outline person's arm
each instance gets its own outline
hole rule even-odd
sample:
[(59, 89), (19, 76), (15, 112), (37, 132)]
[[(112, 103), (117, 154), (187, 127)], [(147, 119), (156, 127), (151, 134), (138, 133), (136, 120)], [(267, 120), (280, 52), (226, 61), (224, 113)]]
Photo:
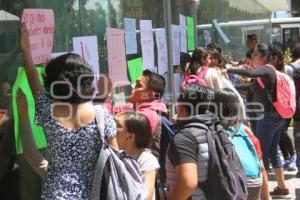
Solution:
[(143, 180), (145, 185), (147, 189), (147, 194), (148, 192), (147, 196), (148, 198), (146, 199), (151, 200), (153, 199), (153, 197), (155, 189), (156, 170), (153, 170), (149, 171), (143, 172), (144, 180)]
[(265, 67), (261, 67), (254, 70), (243, 69), (231, 68), (227, 69), (227, 72), (230, 73), (237, 74), (243, 76), (254, 78), (255, 77), (260, 77), (268, 75), (269, 71), (268, 68), (271, 68), (267, 66), (263, 66)]
[(30, 122), (28, 116), (28, 112), (26, 99), (25, 95), (21, 92), (19, 90), (17, 98), (17, 102), (20, 120), (21, 139), (23, 146), (23, 155), (25, 159), (33, 169), (39, 176), (44, 177), (46, 174), (47, 170), (48, 162), (39, 151), (37, 148), (33, 138)]
[(175, 185), (168, 194), (168, 199), (177, 200), (185, 200), (190, 197), (198, 185), (197, 168), (197, 164), (193, 163), (184, 163), (176, 166), (176, 172), (177, 180)]
[(243, 84), (239, 84), (235, 85), (235, 88), (238, 90), (250, 90), (251, 83), (245, 83)]
[(28, 33), (26, 26), (23, 22), (20, 28), (20, 45), (22, 53), (23, 59), (23, 63), (26, 75), (27, 75), (27, 79), (33, 95), (34, 95), (39, 91), (43, 90), (43, 88), (41, 82), (40, 82), (37, 70), (33, 62), (32, 56), (30, 50), (30, 45)]
[(186, 199), (191, 196), (194, 191), (198, 185), (197, 152), (197, 146), (198, 144), (196, 140), (188, 130), (182, 130), (177, 133), (173, 138), (170, 144), (169, 149), (168, 155), (171, 162), (174, 167), (175, 165), (176, 175), (176, 182), (174, 186), (170, 186), (170, 190), (168, 193), (168, 199), (181, 200)]

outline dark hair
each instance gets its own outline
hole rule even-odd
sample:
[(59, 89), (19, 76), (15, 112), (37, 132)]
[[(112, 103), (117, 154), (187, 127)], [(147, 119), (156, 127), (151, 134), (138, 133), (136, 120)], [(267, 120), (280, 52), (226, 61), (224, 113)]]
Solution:
[(191, 60), (191, 56), (187, 53), (181, 53), (180, 56), (180, 66), (182, 70), (183, 73), (185, 70), (186, 64), (190, 62)]
[(131, 111), (126, 111), (122, 113), (119, 114), (122, 116), (124, 116), (124, 124), (128, 132), (136, 134), (135, 135), (135, 142), (137, 147), (140, 148), (144, 148), (148, 147), (151, 141), (152, 136), (151, 132), (151, 128), (150, 123), (146, 116), (140, 113)]
[(240, 115), (239, 110), (240, 112), (239, 105), (239, 100), (237, 95), (231, 90), (227, 88), (223, 88), (225, 89), (218, 90), (215, 94), (214, 103), (216, 103), (218, 109), (218, 113), (217, 113), (221, 120), (222, 121), (226, 119), (224, 118), (236, 118), (236, 116), (238, 120)]
[(249, 49), (251, 50), (248, 50), (246, 54), (246, 58), (251, 59), (252, 61), (252, 56), (254, 49)]
[(205, 59), (209, 54), (209, 52), (203, 48), (201, 47), (197, 47), (199, 48), (196, 48), (193, 52), (191, 59), (191, 63), (199, 63), (201, 66), (205, 63), (202, 63), (202, 59)]
[[(47, 90), (53, 98), (59, 100), (71, 103), (80, 103), (91, 100), (95, 89), (93, 86), (93, 82), (94, 78), (93, 72), (90, 66), (83, 58), (76, 54), (70, 53), (66, 54), (58, 57), (50, 61), (46, 67), (44, 78), (46, 92)], [(69, 97), (65, 98), (68, 94), (72, 94)], [(50, 92), (52, 84), (53, 89)], [(80, 81), (80, 85), (76, 84)], [(61, 83), (57, 82), (61, 80)]]
[(275, 56), (277, 58), (277, 62), (275, 66), (274, 66), (277, 70), (282, 71), (284, 68), (284, 56), (282, 51), (280, 47), (272, 45), (269, 48), (271, 54), (271, 58), (272, 60)]
[(300, 43), (297, 43), (293, 48), (291, 53), (293, 61), (294, 61), (300, 58)]
[(270, 61), (271, 53), (269, 48), (266, 44), (262, 43), (258, 44), (257, 44), (254, 50), (255, 51), (253, 52), (258, 51), (261, 56), (267, 56), (267, 61)]
[[(200, 85), (195, 83), (191, 83), (191, 84), (186, 85), (183, 91), (179, 96), (178, 99), (178, 103), (185, 107), (185, 108), (189, 115), (195, 115), (204, 114), (209, 110), (210, 106), (211, 99), (215, 98), (214, 97), (214, 92), (208, 87)], [(185, 105), (185, 104), (189, 104), (190, 105)]]
[(210, 43), (206, 46), (207, 51), (208, 50), (211, 51), (216, 50), (221, 54), (222, 54), (222, 50), (220, 46), (217, 46), (219, 45), (213, 42), (212, 42)]
[(162, 76), (156, 73), (152, 72), (149, 70), (144, 70), (142, 75), (148, 78), (147, 84), (147, 88), (155, 93), (154, 99), (157, 100), (161, 98), (164, 94), (166, 83), (165, 78)]
[(213, 66), (215, 67), (219, 67), (220, 69), (224, 69), (225, 67), (224, 60), (220, 52), (216, 49), (215, 49), (210, 52), (211, 56), (212, 57), (218, 60), (218, 66)]
[(255, 34), (248, 34), (247, 36), (247, 40), (249, 40), (257, 42), (257, 35)]

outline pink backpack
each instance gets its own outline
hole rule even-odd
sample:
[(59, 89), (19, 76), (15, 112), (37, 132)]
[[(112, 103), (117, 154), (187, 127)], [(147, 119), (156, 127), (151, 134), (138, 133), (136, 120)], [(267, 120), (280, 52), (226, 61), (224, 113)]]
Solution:
[(184, 89), (186, 85), (193, 83), (194, 83), (204, 86), (208, 86), (207, 82), (204, 79), (204, 77), (209, 68), (210, 67), (206, 67), (202, 66), (200, 71), (198, 75), (189, 75), (184, 77), (184, 80), (182, 84), (181, 85), (180, 90), (183, 91), (183, 89)]
[[(276, 85), (276, 101), (272, 103), (275, 109), (279, 115), (283, 118), (292, 118), (295, 112), (296, 108), (296, 92), (294, 82), (289, 76), (277, 70), (271, 65), (266, 65), (272, 67), (276, 72), (276, 78), (277, 76)], [(260, 86), (264, 89), (265, 87), (264, 83), (262, 82), (261, 78), (257, 78), (257, 80)]]

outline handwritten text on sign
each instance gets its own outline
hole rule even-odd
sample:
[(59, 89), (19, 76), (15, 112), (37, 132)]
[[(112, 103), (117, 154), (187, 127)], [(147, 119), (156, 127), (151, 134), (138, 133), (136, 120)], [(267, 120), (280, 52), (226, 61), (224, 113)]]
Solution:
[(22, 20), (26, 25), (28, 31), (30, 43), (30, 50), (33, 58), (34, 64), (38, 64), (47, 62), (51, 58), (51, 54), (53, 45), (54, 23), (54, 15), (53, 10), (47, 9), (24, 9), (23, 11)]

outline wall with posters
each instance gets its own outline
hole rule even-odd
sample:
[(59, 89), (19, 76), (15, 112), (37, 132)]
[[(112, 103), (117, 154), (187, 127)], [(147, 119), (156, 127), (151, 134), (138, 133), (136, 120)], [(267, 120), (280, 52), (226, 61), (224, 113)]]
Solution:
[[(106, 73), (108, 68), (106, 37), (105, 33), (107, 27), (124, 29), (124, 18), (136, 18), (136, 29), (140, 28), (140, 20), (152, 20), (152, 29), (164, 28), (164, 21), (163, 0), (68, 0), (64, 1), (58, 0), (25, 0), (27, 1), (13, 0), (9, 1), (5, 0), (0, 0), (0, 10), (4, 10), (14, 16), (19, 16), (23, 8), (36, 8), (53, 9), (55, 17), (55, 28), (53, 48), (53, 52), (67, 52), (73, 50), (73, 37), (88, 36), (97, 36), (100, 72)], [(255, 19), (268, 16), (268, 13), (252, 14), (242, 10), (231, 8), (227, 0), (217, 0), (213, 1), (207, 0), (201, 0), (200, 5), (196, 4), (194, 0), (171, 0), (172, 25), (180, 25), (180, 19), (179, 15), (194, 17), (198, 25), (209, 23), (216, 18), (220, 22), (235, 20), (250, 19)], [(17, 67), (21, 65), (21, 61), (20, 56), (17, 51), (17, 43), (10, 42), (13, 45), (7, 45), (6, 52), (0, 52), (0, 80), (9, 80), (13, 82), (16, 76)], [(226, 50), (245, 48), (240, 36), (235, 35), (233, 31), (228, 29), (224, 31), (233, 42), (230, 47), (225, 45), (218, 38), (214, 36), (214, 32), (205, 32), (207, 33), (198, 32), (199, 37), (194, 38), (199, 45), (205, 45), (205, 41), (216, 40)], [(0, 40), (7, 41), (16, 41), (18, 36), (18, 26), (15, 25), (8, 35), (4, 30), (0, 29)], [(140, 40), (140, 35), (138, 32), (137, 37), (137, 53), (126, 55), (126, 61), (138, 58), (142, 55), (142, 50)], [(154, 56), (155, 58), (154, 65), (158, 66), (158, 51), (156, 43), (154, 42)], [(155, 36), (155, 32), (153, 32), (154, 41), (156, 40)], [(18, 24), (17, 19), (14, 24)], [(235, 57), (234, 53), (230, 55)], [(13, 34), (14, 40), (11, 39)]]

